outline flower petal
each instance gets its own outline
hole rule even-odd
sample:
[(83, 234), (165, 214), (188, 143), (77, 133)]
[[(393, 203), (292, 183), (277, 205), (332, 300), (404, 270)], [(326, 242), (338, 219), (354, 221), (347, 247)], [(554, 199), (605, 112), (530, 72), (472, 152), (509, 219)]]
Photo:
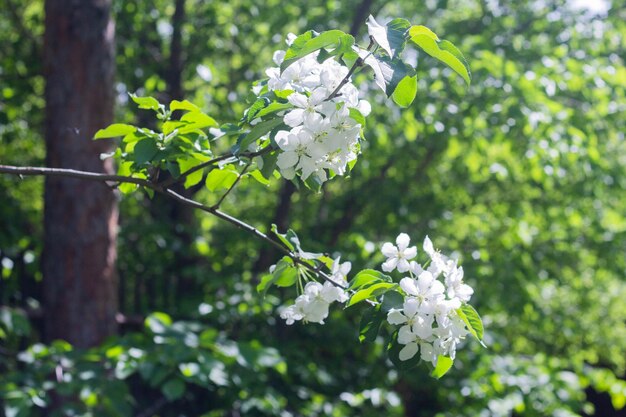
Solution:
[(404, 250), (404, 255), (405, 259), (409, 259), (409, 260), (413, 258), (417, 255), (417, 248), (414, 246), (410, 247), (405, 249), (407, 250)]
[(396, 239), (396, 243), (400, 252), (403, 252), (408, 246), (410, 242), (410, 237), (405, 233), (400, 233)]
[(293, 127), (299, 126), (299, 125), (303, 123), (304, 117), (304, 110), (302, 109), (294, 109), (288, 113), (284, 116), (283, 120), (288, 126)]
[(402, 273), (409, 271), (410, 267), (410, 265), (408, 261), (406, 259), (402, 258), (398, 260), (397, 270)]
[(410, 326), (406, 325), (402, 327), (401, 327), (398, 333), (398, 339), (397, 339), (399, 344), (407, 344), (412, 342), (416, 340), (416, 336), (412, 333), (411, 328)]
[(389, 272), (393, 271), (396, 267), (398, 262), (398, 258), (389, 258), (387, 261), (382, 264), (382, 268), (384, 272)]
[(418, 344), (415, 342), (414, 342), (407, 344), (399, 353), (399, 358), (401, 361), (405, 361), (410, 359), (412, 358), (417, 354), (418, 350)]
[(298, 157), (296, 153), (291, 151), (287, 151), (289, 152), (284, 152), (278, 155), (276, 163), (280, 169), (286, 169), (292, 167), (298, 163)]
[(408, 318), (412, 318), (417, 314), (419, 306), (419, 304), (418, 300), (413, 298), (408, 298), (405, 302), (403, 306), (403, 310), (406, 317)]
[(427, 235), (424, 240), (423, 247), (424, 250), (431, 258), (435, 251), (433, 245), (429, 237)]
[(381, 247), (381, 252), (388, 258), (397, 256), (397, 249), (392, 243), (388, 242), (387, 242)]
[(291, 93), (287, 98), (288, 101), (295, 106), (300, 108), (304, 108), (307, 107), (308, 103), (308, 99), (305, 95), (298, 93)]
[(393, 309), (391, 309), (388, 314), (387, 319), (387, 320), (390, 324), (395, 325), (403, 324), (407, 322), (407, 318), (402, 314), (401, 310)]
[[(406, 277), (402, 279), (401, 279), (399, 284), (403, 291), (408, 294), (411, 295), (415, 296), (419, 295), (415, 280), (411, 278)], [(384, 269), (384, 263), (383, 265), (383, 271)]]

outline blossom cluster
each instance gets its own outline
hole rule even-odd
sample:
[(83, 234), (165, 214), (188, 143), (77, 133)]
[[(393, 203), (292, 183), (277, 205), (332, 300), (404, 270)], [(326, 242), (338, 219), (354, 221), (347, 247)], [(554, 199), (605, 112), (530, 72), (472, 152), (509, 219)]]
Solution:
[[(387, 272), (398, 271), (409, 275), (402, 278), (399, 284), (406, 295), (401, 309), (392, 309), (388, 312), (387, 321), (393, 325), (400, 325), (396, 342), (404, 346), (399, 353), (399, 359), (403, 361), (411, 359), (419, 352), (422, 360), (429, 362), (435, 366), (439, 355), (444, 355), (454, 359), (457, 345), (469, 333), (457, 310), (470, 299), (474, 289), (463, 282), (463, 268), (458, 266), (456, 261), (449, 258), (434, 249), (431, 241), (427, 235), (423, 243), (423, 249), (429, 258), (426, 268), (412, 259), (418, 255), (416, 246), (410, 247), (410, 237), (403, 232), (396, 238), (396, 246), (389, 242), (384, 244), (381, 251), (387, 258), (381, 268)], [(443, 277), (443, 282), (438, 279)]]
[(297, 321), (302, 320), (306, 322), (310, 322), (324, 324), (324, 320), (328, 317), (330, 303), (337, 302), (344, 303), (349, 298), (348, 295), (342, 287), (347, 283), (347, 275), (351, 268), (351, 263), (347, 262), (341, 263), (338, 258), (333, 265), (330, 277), (334, 284), (328, 281), (323, 284), (313, 281), (308, 282), (305, 286), (303, 293), (297, 297), (294, 304), (283, 309), (280, 314), (281, 318), (286, 320), (286, 324), (290, 325)]
[[(319, 51), (312, 53), (293, 63), (281, 72), (280, 67), (286, 52), (281, 50), (274, 53), (274, 61), (277, 66), (266, 70), (266, 74), (269, 78), (267, 87), (271, 91), (293, 91), (287, 98), (294, 108), (284, 114), (283, 121), (291, 129), (278, 131), (274, 139), (282, 152), (278, 156), (277, 165), (283, 177), (291, 179), (298, 175), (304, 180), (312, 176), (316, 176), (320, 183), (328, 180), (327, 169), (335, 174), (342, 175), (346, 172), (348, 164), (356, 159), (360, 149), (361, 127), (350, 115), (350, 109), (358, 110), (364, 118), (371, 112), (370, 104), (365, 100), (360, 100), (357, 89), (348, 77), (349, 69), (333, 58), (318, 62)], [(294, 35), (288, 37), (288, 44), (293, 43)]]

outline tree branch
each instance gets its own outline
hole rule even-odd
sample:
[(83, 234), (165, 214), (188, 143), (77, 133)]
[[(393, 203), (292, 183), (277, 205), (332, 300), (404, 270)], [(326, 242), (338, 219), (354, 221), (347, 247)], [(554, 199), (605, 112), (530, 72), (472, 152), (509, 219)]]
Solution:
[[(253, 226), (228, 214), (221, 211), (215, 207), (210, 207), (181, 195), (161, 184), (155, 183), (145, 179), (124, 176), (74, 170), (70, 169), (39, 167), (23, 167), (0, 165), (0, 173), (31, 176), (51, 176), (72, 178), (103, 182), (131, 183), (143, 186), (161, 194), (165, 195), (185, 205), (211, 214), (269, 243), (285, 255), (291, 258), (293, 262), (308, 269), (326, 281), (341, 288), (345, 288), (344, 284), (335, 281), (325, 273), (321, 271), (277, 241)], [(256, 153), (264, 151), (266, 148)]]
[(105, 182), (132, 183), (154, 189), (154, 184), (145, 179), (126, 176), (115, 175), (93, 172), (82, 171), (70, 169), (58, 168), (36, 167), (20, 167), (16, 166), (0, 165), (0, 173), (12, 174), (20, 176), (40, 176), (61, 177), (83, 179), (95, 181)]

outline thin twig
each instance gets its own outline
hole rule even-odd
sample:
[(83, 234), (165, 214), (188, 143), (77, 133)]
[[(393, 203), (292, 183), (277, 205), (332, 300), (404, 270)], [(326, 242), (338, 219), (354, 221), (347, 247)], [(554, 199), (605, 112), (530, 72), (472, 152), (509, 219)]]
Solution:
[(0, 173), (4, 173), (22, 176), (42, 176), (61, 177), (83, 179), (105, 182), (132, 183), (150, 188), (154, 188), (154, 184), (145, 179), (126, 176), (114, 175), (102, 173), (82, 171), (71, 169), (39, 167), (20, 167), (16, 166), (0, 165)]
[[(363, 67), (365, 62), (363, 58), (359, 57), (354, 63), (345, 77), (341, 81), (334, 91), (327, 97), (325, 101), (328, 101), (338, 96), (341, 89), (348, 82), (350, 78), (358, 68)], [(370, 38), (370, 43), (367, 48), (367, 52), (374, 46), (374, 40)]]
[(249, 161), (244, 167), (242, 171), (238, 175), (236, 179), (233, 183), (227, 190), (213, 207), (215, 209), (219, 208), (221, 204), (224, 200), (230, 193), (240, 181), (243, 176), (253, 161)]

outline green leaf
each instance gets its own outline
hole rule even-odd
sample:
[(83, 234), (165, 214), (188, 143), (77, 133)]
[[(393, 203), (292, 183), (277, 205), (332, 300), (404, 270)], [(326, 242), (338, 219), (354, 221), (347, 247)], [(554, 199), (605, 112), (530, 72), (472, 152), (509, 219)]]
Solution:
[[(130, 161), (124, 161), (119, 164), (117, 174), (123, 176), (133, 176), (139, 178), (145, 178), (145, 174), (133, 174), (131, 168), (134, 162)], [(123, 183), (118, 186), (118, 188), (122, 194), (128, 194), (134, 191), (138, 188), (138, 185), (130, 183)]]
[(188, 126), (184, 128), (179, 130), (179, 133), (187, 133), (187, 132), (208, 127), (218, 126), (218, 123), (211, 117), (201, 112), (188, 112), (181, 117), (181, 122), (187, 122)]
[(155, 157), (159, 150), (155, 141), (150, 138), (139, 140), (136, 144), (133, 151), (133, 159), (137, 164), (141, 164), (149, 162)]
[(366, 342), (372, 342), (376, 339), (381, 325), (385, 318), (385, 315), (381, 311), (379, 306), (375, 307), (377, 308), (368, 309), (361, 318), (359, 330), (359, 340), (361, 343)]
[(265, 274), (257, 286), (257, 292), (264, 295), (273, 284), (279, 287), (288, 287), (293, 285), (296, 283), (298, 276), (298, 270), (294, 265), (292, 261), (289, 257), (284, 257), (277, 263), (273, 273)]
[(130, 94), (131, 99), (138, 104), (139, 109), (149, 109), (153, 110), (158, 111), (162, 105), (155, 98), (151, 97), (140, 97), (134, 94)]
[(201, 109), (199, 107), (192, 103), (187, 100), (180, 101), (176, 100), (173, 100), (170, 104), (170, 111), (172, 112), (176, 110), (184, 110), (194, 112), (201, 112)]
[(371, 67), (374, 72), (375, 80), (376, 83), (389, 98), (394, 92), (399, 83), (406, 77), (415, 75), (415, 69), (411, 67), (398, 58), (393, 59), (383, 56), (378, 57), (364, 52), (364, 50), (360, 50), (359, 54), (364, 61), (365, 64)]
[(458, 309), (456, 311), (459, 316), (465, 323), (469, 331), (475, 338), (481, 342), (481, 345), (485, 346), (482, 340), (483, 339), (484, 329), (482, 321), (478, 313), (470, 304), (465, 304)]
[[(191, 187), (199, 183), (202, 179), (203, 175), (203, 169), (198, 169), (198, 170), (186, 176), (184, 184), (185, 188)], [(178, 160), (179, 167), (181, 172), (183, 173), (196, 166), (202, 162), (200, 160), (193, 158), (188, 159), (184, 159)]]
[(381, 283), (376, 283), (358, 291), (354, 294), (353, 294), (348, 303), (347, 307), (351, 306), (370, 298), (383, 294), (393, 288), (397, 287), (397, 284), (386, 282), (379, 282)]
[(260, 171), (264, 178), (269, 180), (273, 177), (273, 173), (275, 170), (277, 163), (277, 159), (279, 152), (274, 151), (269, 153), (262, 156), (263, 160), (263, 166)]
[(395, 103), (402, 107), (408, 107), (412, 103), (415, 98), (417, 90), (417, 76), (409, 76), (407, 75), (399, 82), (392, 96)]
[(282, 118), (278, 117), (265, 121), (261, 122), (257, 124), (245, 135), (241, 137), (238, 141), (239, 151), (241, 152), (246, 151), (249, 145), (253, 143), (261, 137), (268, 133), (273, 129), (283, 123)]
[(370, 15), (367, 22), (368, 30), (370, 35), (380, 47), (384, 49), (390, 58), (395, 58), (403, 51), (407, 38), (407, 33), (411, 25), (406, 19), (397, 18), (391, 21), (385, 26), (379, 25), (371, 15)]
[(259, 118), (263, 117), (269, 114), (288, 109), (293, 107), (294, 106), (290, 103), (285, 103), (273, 102), (261, 110), (256, 114), (256, 117)]
[(297, 37), (286, 52), (283, 62), (280, 67), (281, 72), (294, 62), (303, 57), (320, 49), (340, 45), (340, 40), (345, 44), (340, 47), (345, 49), (346, 36), (350, 36), (339, 30), (331, 30), (320, 33), (318, 36), (314, 36), (315, 32), (309, 31), (304, 34)]
[(250, 176), (258, 182), (266, 186), (268, 186), (271, 184), (269, 180), (270, 179), (265, 178), (261, 172), (260, 170), (256, 169), (246, 174)]
[(289, 287), (295, 284), (297, 280), (298, 274), (298, 270), (293, 264), (290, 258), (283, 258), (277, 265), (275, 270), (273, 274), (274, 278), (273, 280), (273, 284), (279, 287)]
[(437, 361), (437, 363), (430, 375), (438, 379), (442, 378), (452, 367), (454, 360), (446, 356), (439, 355)]
[(273, 278), (273, 274), (265, 274), (256, 288), (258, 293), (264, 295), (271, 286), (272, 284)]
[(160, 388), (166, 398), (170, 401), (176, 400), (180, 398), (184, 395), (186, 387), (184, 382), (179, 379), (170, 379)]
[(208, 189), (213, 192), (222, 189), (228, 189), (234, 184), (238, 177), (238, 173), (229, 165), (225, 166), (220, 169), (216, 168), (209, 172), (207, 176), (205, 184)]
[(117, 124), (112, 124), (105, 128), (97, 131), (93, 139), (100, 139), (117, 137), (121, 136), (125, 136), (129, 134), (134, 133), (137, 129), (136, 127), (131, 125), (125, 124), (115, 123)]
[(266, 107), (270, 104), (270, 100), (265, 97), (261, 97), (256, 100), (245, 112), (242, 120), (244, 123), (248, 123), (257, 117), (257, 113)]
[(423, 26), (413, 26), (409, 31), (410, 41), (431, 56), (439, 60), (447, 65), (463, 78), (468, 85), (471, 83), (471, 73), (467, 62), (460, 51), (449, 41), (441, 40), (431, 31)]
[(356, 123), (360, 124), (363, 127), (365, 127), (366, 120), (365, 118), (359, 110), (355, 108), (349, 108), (349, 117), (353, 119)]
[(384, 313), (388, 313), (392, 309), (399, 309), (403, 308), (404, 300), (404, 296), (398, 292), (393, 290), (387, 292), (383, 295), (383, 299), (381, 304), (381, 308)]
[(271, 230), (278, 238), (282, 243), (292, 251), (297, 250), (295, 249), (300, 249), (300, 242), (298, 237), (294, 231), (290, 229), (284, 234), (279, 233), (276, 224), (271, 224)]
[(349, 289), (356, 290), (365, 286), (368, 285), (379, 282), (390, 282), (391, 278), (379, 271), (371, 269), (365, 269), (356, 274), (350, 282)]

